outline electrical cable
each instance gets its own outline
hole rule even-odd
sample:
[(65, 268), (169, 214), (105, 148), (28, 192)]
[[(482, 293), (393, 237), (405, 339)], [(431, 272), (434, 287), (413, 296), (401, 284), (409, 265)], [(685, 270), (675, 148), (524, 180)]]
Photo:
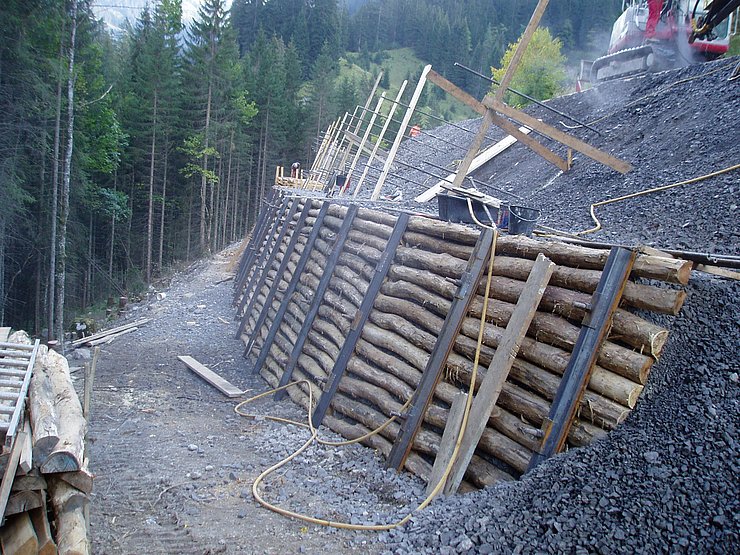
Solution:
[[(310, 429), (311, 435), (300, 447), (291, 454), (262, 472), (252, 483), (252, 493), (256, 501), (264, 507), (278, 514), (313, 524), (341, 529), (369, 531), (387, 531), (404, 525), (412, 519), (415, 514), (428, 506), (443, 488), (452, 469), (460, 449), (467, 424), (476, 382), (482, 348), (494, 263), (498, 232), (497, 227), (483, 224), (477, 220), (472, 210), (472, 204), (468, 198), (468, 207), (474, 221), (483, 228), (492, 229), (494, 233), (490, 251), (488, 270), (476, 349), (463, 419), (455, 446), (451, 457), (440, 480), (435, 487), (417, 507), (397, 522), (377, 525), (359, 525), (321, 519), (279, 507), (265, 500), (259, 492), (259, 486), (265, 478), (301, 454), (315, 441), (322, 444), (336, 446), (353, 444), (377, 434), (395, 420), (397, 416), (392, 416), (384, 424), (358, 438), (341, 442), (331, 442), (320, 439), (312, 420), (313, 392), (310, 381), (306, 379), (298, 380), (277, 388), (259, 394), (237, 404), (234, 410), (239, 415), (250, 418), (262, 418), (277, 422), (293, 424)], [(308, 385), (308, 398), (307, 424), (284, 418), (266, 415), (258, 415), (242, 412), (242, 407), (254, 401), (276, 392), (301, 385)], [(412, 402), (409, 398), (403, 406), (402, 411)]]

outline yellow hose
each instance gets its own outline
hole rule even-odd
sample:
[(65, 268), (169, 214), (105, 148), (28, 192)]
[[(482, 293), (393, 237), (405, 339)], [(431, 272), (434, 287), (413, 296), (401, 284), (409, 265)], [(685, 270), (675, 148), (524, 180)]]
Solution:
[(669, 189), (698, 182), (740, 169), (740, 163), (705, 175), (667, 185), (661, 186), (597, 202), (590, 205), (590, 215), (595, 225), (591, 228), (581, 231), (575, 232), (567, 232), (548, 227), (553, 233), (538, 233), (538, 235), (549, 237), (560, 235), (561, 236), (580, 236), (596, 232), (602, 229), (602, 225), (596, 214), (596, 208), (602, 206)]
[[(490, 255), (483, 307), (480, 322), (478, 339), (467, 400), (460, 431), (452, 455), (443, 475), (434, 489), (421, 503), (418, 507), (397, 522), (377, 525), (358, 525), (321, 519), (282, 508), (265, 500), (259, 492), (259, 486), (265, 478), (295, 458), (308, 448), (314, 441), (326, 445), (337, 446), (353, 444), (378, 433), (395, 420), (395, 416), (390, 418), (379, 427), (353, 440), (338, 442), (332, 442), (318, 438), (318, 432), (312, 421), (313, 394), (310, 381), (303, 379), (262, 393), (237, 404), (234, 410), (239, 415), (251, 418), (264, 418), (273, 421), (292, 424), (307, 428), (311, 431), (310, 437), (294, 452), (261, 473), (252, 484), (252, 493), (256, 501), (264, 507), (279, 514), (313, 524), (341, 529), (368, 531), (385, 531), (405, 525), (415, 513), (427, 507), (443, 488), (456, 460), (467, 424), (474, 391), (482, 346), (492, 277), (498, 232), (495, 227), (486, 226), (478, 222), (483, 227), (493, 228), (494, 234)], [(307, 384), (309, 398), (307, 424), (283, 418), (266, 415), (247, 414), (241, 410), (245, 405), (266, 396), (302, 384)], [(410, 405), (411, 398), (405, 403), (400, 412)], [(472, 207), (469, 202), (469, 207), (472, 216)]]

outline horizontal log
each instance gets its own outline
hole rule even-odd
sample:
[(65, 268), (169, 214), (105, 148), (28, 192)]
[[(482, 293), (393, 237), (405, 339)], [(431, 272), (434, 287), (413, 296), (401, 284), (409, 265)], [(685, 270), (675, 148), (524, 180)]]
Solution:
[[(599, 270), (603, 269), (609, 254), (609, 250), (603, 249), (596, 249), (562, 242), (537, 240), (518, 235), (510, 235), (499, 238), (496, 251), (498, 253), (533, 259), (541, 252), (557, 264), (582, 268)], [(690, 261), (642, 254), (638, 254), (633, 269), (632, 275), (639, 277), (664, 281), (671, 283), (686, 285), (689, 281), (692, 264)]]

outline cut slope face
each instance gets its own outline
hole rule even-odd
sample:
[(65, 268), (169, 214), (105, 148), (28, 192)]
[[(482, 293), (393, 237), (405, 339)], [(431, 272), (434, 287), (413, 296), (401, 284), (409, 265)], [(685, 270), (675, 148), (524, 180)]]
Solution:
[[(603, 85), (582, 93), (549, 100), (550, 105), (590, 124), (601, 132), (599, 136), (586, 129), (566, 130), (559, 117), (537, 106), (527, 109), (531, 114), (633, 164), (635, 169), (624, 176), (576, 153), (572, 169), (565, 174), (518, 143), (472, 174), (478, 189), (509, 202), (541, 208), (543, 223), (574, 233), (593, 226), (588, 212), (591, 203), (712, 173), (739, 163), (738, 152), (740, 141), (740, 88), (737, 81), (727, 80), (738, 61), (737, 57)], [(633, 242), (658, 247), (735, 254), (740, 253), (740, 232), (737, 226), (740, 170), (704, 181), (606, 206), (597, 210), (605, 229), (585, 237), (598, 241)], [(406, 199), (412, 199), (438, 180), (429, 173), (442, 177), (453, 168), (453, 162), (462, 158), (479, 124), (479, 119), (429, 130), (418, 139), (404, 141), (394, 173), (383, 191), (401, 188)], [(506, 134), (493, 127), (484, 146), (502, 139)], [(563, 146), (537, 137), (560, 155), (567, 155)]]

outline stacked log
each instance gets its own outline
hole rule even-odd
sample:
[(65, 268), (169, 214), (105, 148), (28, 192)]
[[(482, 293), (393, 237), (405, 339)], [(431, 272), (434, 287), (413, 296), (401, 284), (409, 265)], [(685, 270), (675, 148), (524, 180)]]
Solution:
[[(93, 478), (88, 469), (84, 442), (87, 426), (79, 399), (73, 387), (66, 358), (45, 346), (39, 346), (28, 395), (25, 429), (20, 437), (27, 437), (28, 446), (12, 479), (12, 487), (0, 533), (0, 542), (4, 553), (28, 553), (77, 555), (90, 553), (85, 510), (92, 487)], [(16, 343), (31, 343), (26, 332), (16, 332), (9, 340)]]
[[(480, 351), (480, 365), (473, 391), (480, 385), (538, 253), (542, 252), (557, 265), (465, 476), (469, 486), (482, 487), (495, 481), (513, 479), (525, 472), (533, 453), (540, 448), (543, 427), (606, 262), (608, 251), (512, 236), (498, 238)], [(356, 438), (386, 424), (380, 432), (362, 442), (388, 455), (401, 427), (397, 421), (386, 422), (403, 412), (421, 380), (479, 235), (479, 230), (414, 215), (410, 220), (391, 266), (344, 372), (323, 423), (348, 438)], [(287, 311), (260, 373), (273, 386), (280, 381), (302, 327), (307, 325), (307, 338), (290, 378), (308, 381), (290, 390), (291, 399), (309, 409), (309, 389), (315, 406), (332, 374), (337, 357), (352, 327), (397, 218), (391, 214), (360, 207), (334, 269), (326, 266), (337, 233), (347, 212), (347, 206), (330, 205), (295, 293), (289, 298), (275, 299), (270, 309), (273, 316), (282, 303), (287, 303)], [(634, 311), (677, 315), (686, 296), (679, 286), (688, 282), (690, 263), (639, 254), (607, 338), (599, 349), (596, 364), (568, 436), (568, 447), (584, 446), (620, 424), (636, 405), (652, 365), (662, 352), (669, 332)], [(477, 285), (476, 293), (446, 363), (443, 380), (438, 383), (406, 463), (407, 469), (427, 479), (455, 395), (470, 388), (485, 291), (485, 280)], [(324, 272), (332, 274), (314, 321), (306, 322), (307, 312)], [(276, 276), (277, 262), (268, 281), (279, 280), (284, 290), (296, 269), (293, 261), (283, 276)], [(311, 204), (305, 232), (314, 225), (321, 204)], [(252, 332), (264, 340), (268, 325)], [(256, 321), (259, 312), (247, 316)]]

